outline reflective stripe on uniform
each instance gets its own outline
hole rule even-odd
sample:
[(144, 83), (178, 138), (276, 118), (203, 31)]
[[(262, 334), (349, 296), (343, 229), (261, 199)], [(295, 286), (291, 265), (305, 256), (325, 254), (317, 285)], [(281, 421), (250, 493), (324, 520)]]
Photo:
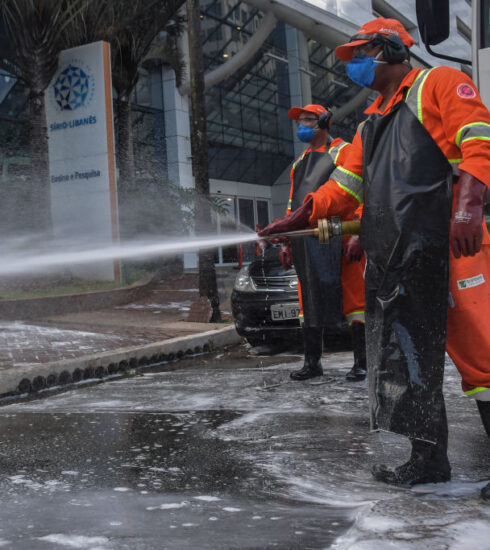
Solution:
[(347, 142), (343, 142), (338, 145), (330, 148), (328, 152), (332, 158), (335, 165), (337, 166), (337, 162), (340, 152), (344, 147), (348, 145), (348, 143)]
[(342, 167), (338, 167), (331, 173), (331, 178), (344, 190), (348, 193), (352, 195), (357, 199), (359, 203), (363, 203), (363, 178), (360, 176)]
[[(422, 95), (423, 85), (432, 70), (424, 70), (419, 73), (407, 93), (405, 99), (407, 105), (420, 122), (423, 125)], [(465, 141), (477, 139), (490, 141), (490, 124), (483, 122), (472, 122), (460, 128), (455, 138), (455, 144), (459, 149)], [(461, 163), (462, 159), (448, 159), (448, 162), (452, 165)], [(453, 166), (453, 173), (459, 176), (459, 170)]]
[(421, 124), (423, 124), (422, 103), (421, 99), (423, 86), (426, 80), (432, 69), (430, 70), (424, 70), (419, 73), (415, 79), (414, 82), (408, 91), (405, 98), (405, 102), (412, 112), (417, 118)]
[(355, 322), (360, 322), (364, 323), (365, 321), (365, 315), (364, 310), (358, 310), (360, 311), (355, 311), (348, 314), (346, 316), (347, 321), (349, 326), (350, 326)]
[(463, 393), (468, 396), (474, 396), (480, 392), (486, 391), (490, 390), (490, 388), (486, 387), (477, 387)]
[(477, 139), (485, 140), (490, 141), (490, 124), (482, 122), (474, 122), (466, 125), (460, 128), (456, 136), (455, 143), (459, 148), (465, 141)]

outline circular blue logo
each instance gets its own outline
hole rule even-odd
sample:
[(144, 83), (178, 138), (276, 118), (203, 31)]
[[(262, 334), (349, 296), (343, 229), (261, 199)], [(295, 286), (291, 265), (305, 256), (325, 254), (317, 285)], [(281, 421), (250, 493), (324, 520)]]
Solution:
[(89, 77), (84, 70), (79, 67), (70, 64), (59, 74), (54, 84), (54, 95), (57, 103), (62, 110), (74, 111), (85, 104), (89, 91)]

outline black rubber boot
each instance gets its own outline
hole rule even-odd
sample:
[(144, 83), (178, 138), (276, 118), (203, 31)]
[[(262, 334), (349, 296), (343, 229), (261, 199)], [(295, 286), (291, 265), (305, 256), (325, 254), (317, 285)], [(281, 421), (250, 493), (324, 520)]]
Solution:
[(485, 501), (489, 501), (490, 503), (490, 483), (483, 487), (480, 494), (482, 499)]
[(480, 401), (476, 400), (477, 404), (483, 425), (489, 438), (490, 438), (490, 401)]
[(290, 373), (290, 377), (294, 380), (305, 380), (323, 375), (321, 360), (323, 348), (323, 329), (315, 327), (303, 327), (303, 333), (305, 360), (302, 369)]
[(410, 459), (404, 464), (392, 470), (383, 464), (373, 466), (372, 473), (375, 479), (389, 484), (407, 487), (418, 484), (427, 483), (436, 483), (449, 481), (451, 477), (451, 470), (447, 455), (447, 443), (432, 444), (424, 441), (416, 439), (412, 441), (412, 450)]
[(346, 381), (361, 381), (365, 379), (367, 374), (366, 365), (366, 353), (365, 330), (365, 323), (355, 322), (352, 325), (351, 330), (354, 359), (354, 364), (350, 371), (346, 375)]

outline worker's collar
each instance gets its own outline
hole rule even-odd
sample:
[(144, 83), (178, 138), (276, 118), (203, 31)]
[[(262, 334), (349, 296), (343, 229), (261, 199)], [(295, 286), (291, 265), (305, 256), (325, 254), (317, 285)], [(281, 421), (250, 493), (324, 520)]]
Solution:
[(411, 70), (404, 78), (396, 92), (391, 99), (383, 111), (381, 111), (379, 107), (383, 101), (383, 96), (380, 94), (376, 99), (364, 112), (366, 114), (378, 113), (379, 114), (385, 114), (391, 110), (394, 105), (403, 99), (404, 94), (407, 89), (411, 87), (415, 79), (422, 69), (415, 68)]

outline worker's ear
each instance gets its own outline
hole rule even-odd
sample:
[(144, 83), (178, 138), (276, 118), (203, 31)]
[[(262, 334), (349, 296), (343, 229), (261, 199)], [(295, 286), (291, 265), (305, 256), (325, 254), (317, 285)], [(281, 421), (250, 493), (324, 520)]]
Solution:
[(331, 119), (333, 114), (331, 110), (327, 108), (326, 109), (326, 113), (322, 113), (319, 117), (318, 122), (318, 127), (321, 129), (327, 129), (330, 127)]

